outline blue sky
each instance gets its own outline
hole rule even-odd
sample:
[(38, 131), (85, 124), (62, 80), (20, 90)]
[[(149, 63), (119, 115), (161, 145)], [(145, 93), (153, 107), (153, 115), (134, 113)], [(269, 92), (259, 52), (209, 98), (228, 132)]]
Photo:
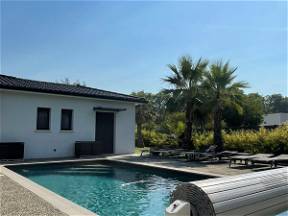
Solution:
[(263, 95), (277, 93), (288, 94), (287, 85), (287, 2), (224, 2), (130, 2), (64, 1), (60, 2), (50, 1), (39, 1), (23, 2), (1, 1), (1, 73), (27, 78), (51, 81), (59, 81), (67, 77), (72, 81), (78, 80), (83, 81), (89, 86), (126, 93), (142, 90), (149, 92), (156, 92), (168, 86), (160, 79), (170, 74), (166, 64), (177, 63), (179, 56), (189, 54), (194, 58), (205, 57), (213, 62), (219, 59), (230, 60), (231, 65), (238, 66), (237, 79), (248, 81), (251, 87), (245, 92), (258, 92)]

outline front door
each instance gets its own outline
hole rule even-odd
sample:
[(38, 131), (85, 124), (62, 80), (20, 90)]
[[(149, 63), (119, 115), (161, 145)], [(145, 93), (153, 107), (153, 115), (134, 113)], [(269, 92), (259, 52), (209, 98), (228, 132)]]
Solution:
[(98, 143), (99, 147), (99, 154), (109, 154), (113, 153), (114, 139), (114, 113), (108, 112), (96, 112), (96, 133), (95, 138)]

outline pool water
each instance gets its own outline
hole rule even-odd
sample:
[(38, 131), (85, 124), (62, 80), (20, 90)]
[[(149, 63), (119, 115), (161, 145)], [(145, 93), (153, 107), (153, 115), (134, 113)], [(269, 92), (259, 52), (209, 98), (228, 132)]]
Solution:
[(149, 168), (145, 168), (108, 162), (95, 162), (91, 163), (62, 165), (41, 165), (19, 166), (12, 167), (11, 169), (37, 183), (62, 196), (102, 216), (159, 216), (164, 215), (165, 209), (169, 204), (171, 193), (176, 186), (182, 182), (204, 179), (207, 176), (201, 176), (189, 174), (182, 174)]

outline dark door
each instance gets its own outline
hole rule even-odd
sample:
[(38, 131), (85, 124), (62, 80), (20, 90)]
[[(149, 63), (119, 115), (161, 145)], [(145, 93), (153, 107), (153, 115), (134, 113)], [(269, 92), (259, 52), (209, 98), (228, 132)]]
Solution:
[(114, 139), (114, 113), (104, 112), (96, 112), (96, 137), (95, 135), (96, 140), (99, 144), (99, 148), (98, 150), (99, 154), (108, 154), (113, 153)]

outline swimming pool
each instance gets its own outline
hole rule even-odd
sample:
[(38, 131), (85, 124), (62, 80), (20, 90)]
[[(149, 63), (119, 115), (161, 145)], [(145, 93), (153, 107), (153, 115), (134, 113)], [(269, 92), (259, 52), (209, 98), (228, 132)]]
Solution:
[(102, 216), (159, 216), (164, 214), (165, 208), (169, 205), (170, 195), (174, 188), (180, 183), (190, 181), (208, 178), (207, 176), (176, 172), (160, 169), (135, 166), (107, 161), (98, 161), (98, 162), (63, 164), (37, 165), (29, 165), (13, 166), (9, 168), (56, 193)]

